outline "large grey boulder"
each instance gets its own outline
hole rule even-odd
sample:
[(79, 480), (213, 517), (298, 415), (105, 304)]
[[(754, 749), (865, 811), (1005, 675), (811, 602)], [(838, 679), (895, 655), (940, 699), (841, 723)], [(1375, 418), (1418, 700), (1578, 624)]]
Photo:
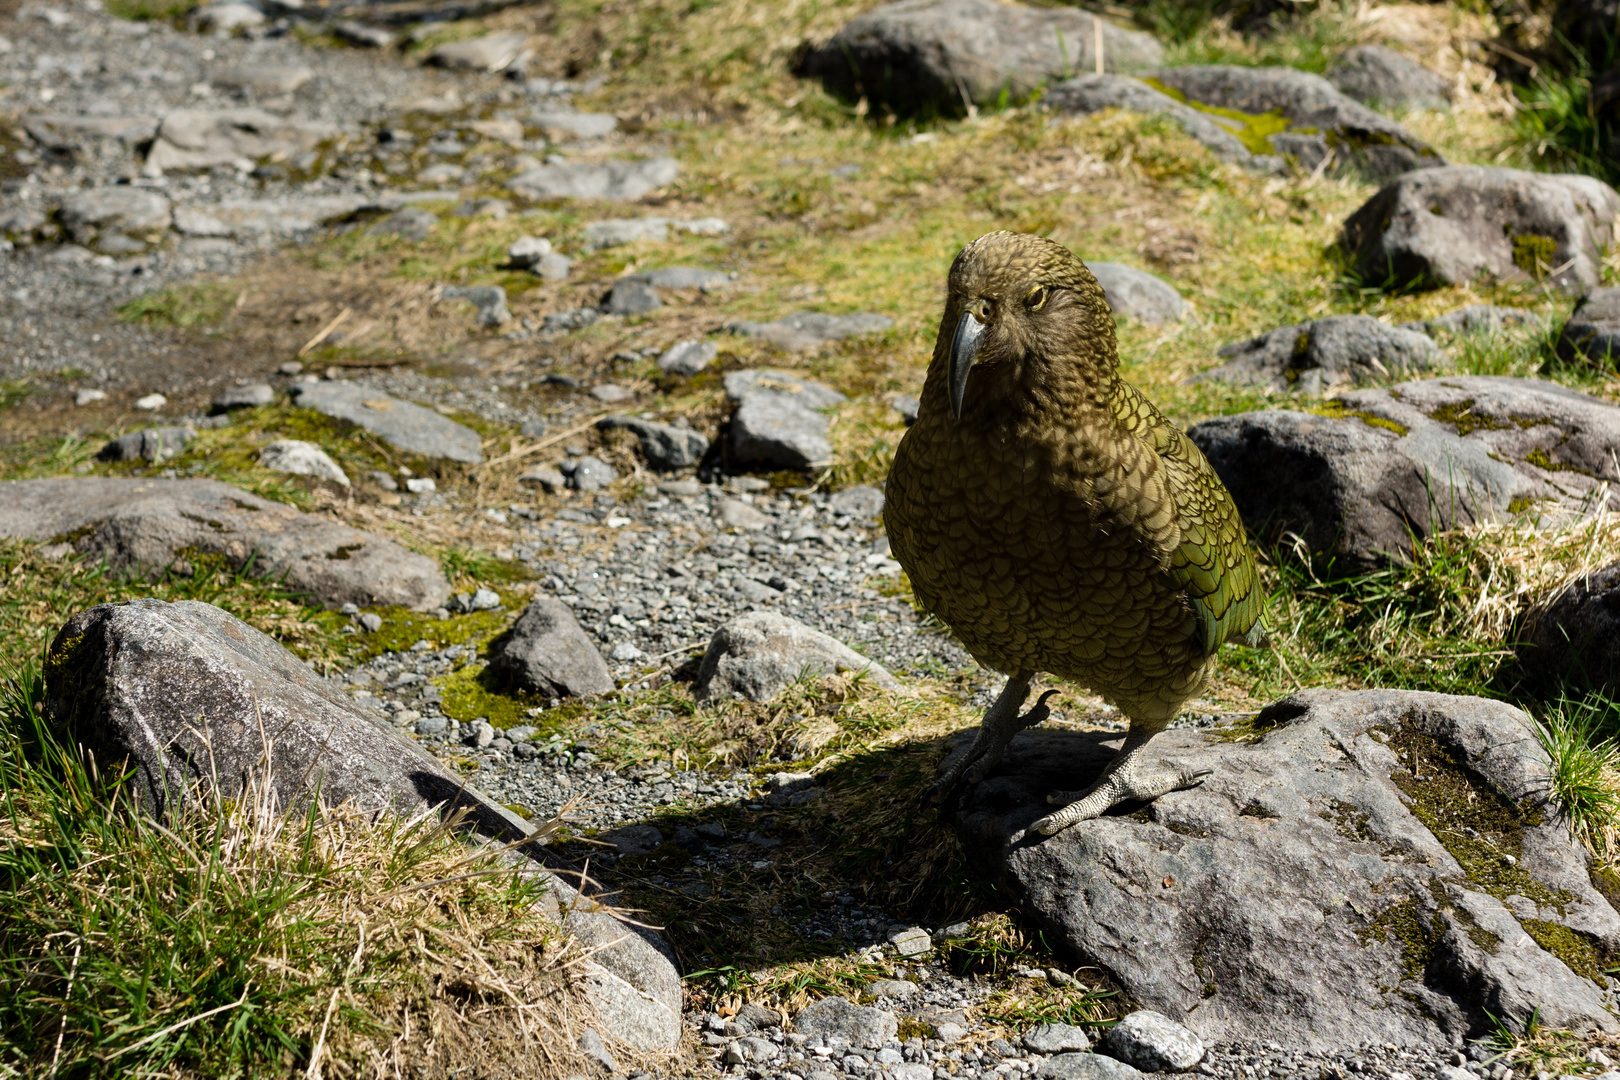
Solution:
[(1603, 489), (1620, 481), (1620, 409), (1559, 385), (1538, 380), (1488, 376), (1453, 376), (1343, 393), (1319, 414), (1278, 409), (1218, 418), (1195, 425), (1188, 431), (1232, 494), (1251, 534), (1264, 544), (1287, 532), (1300, 534), (1312, 550), (1331, 554), (1351, 567), (1364, 567), (1410, 556), (1413, 546), (1436, 532), (1533, 510), (1542, 503), (1576, 509), (1607, 498)]
[(1160, 85), (1192, 102), (1252, 115), (1278, 113), (1288, 121), (1288, 131), (1268, 137), (1274, 152), (1293, 158), (1299, 168), (1308, 171), (1323, 167), (1337, 173), (1353, 172), (1375, 180), (1446, 164), (1442, 157), (1396, 122), (1349, 98), (1320, 76), (1285, 67), (1254, 68), (1224, 65), (1195, 65), (1157, 70), (1152, 75)]
[(328, 123), (283, 117), (253, 107), (216, 110), (179, 110), (163, 116), (143, 167), (148, 176), (159, 177), (170, 171), (202, 171), (221, 166), (236, 168), (278, 155), (289, 157), (317, 147), (322, 142), (339, 136), (339, 128)]
[(611, 416), (598, 421), (597, 427), (604, 430), (626, 429), (636, 436), (644, 456), (652, 468), (665, 471), (694, 467), (700, 463), (710, 447), (709, 439), (697, 431), (627, 416)]
[(1450, 107), (1452, 91), (1449, 81), (1407, 57), (1384, 46), (1362, 45), (1347, 50), (1326, 74), (1325, 78), (1344, 94), (1372, 108), (1442, 109)]
[(639, 161), (611, 160), (596, 162), (568, 162), (534, 167), (507, 181), (507, 187), (518, 194), (533, 199), (592, 199), (610, 201), (634, 201), (674, 181), (679, 173), (679, 164), (673, 158), (656, 158)]
[(1223, 347), (1217, 355), (1228, 358), (1227, 363), (1194, 376), (1192, 381), (1217, 381), (1257, 386), (1276, 392), (1294, 391), (1314, 395), (1354, 385), (1363, 385), (1401, 375), (1422, 373), (1444, 359), (1444, 353), (1428, 335), (1411, 329), (1392, 327), (1366, 315), (1345, 315), (1279, 328), (1255, 338)]
[(769, 701), (794, 680), (811, 675), (830, 675), (845, 671), (862, 673), (883, 689), (897, 689), (901, 686), (887, 670), (828, 635), (787, 616), (768, 611), (753, 611), (730, 620), (715, 631), (702, 661), (693, 694), (700, 702), (736, 696), (758, 702)]
[(430, 409), (394, 398), (380, 390), (345, 381), (294, 384), (290, 391), (295, 405), (355, 424), (378, 435), (398, 448), (430, 458), (441, 458), (476, 465), (482, 461), (482, 442), (478, 433)]
[[(144, 810), (162, 818), (199, 786), (213, 786), (222, 798), (239, 798), (250, 777), (274, 790), (279, 807), (295, 813), (315, 797), (334, 805), (348, 800), (362, 810), (411, 815), (429, 807), (467, 814), (462, 827), (475, 839), (519, 844), (533, 825), (476, 790), (387, 723), (360, 710), (349, 698), (270, 638), (210, 604), (144, 599), (89, 609), (72, 617), (52, 642), (46, 687), (47, 713), (54, 727), (90, 752), (104, 774), (124, 760), (132, 766), (130, 789)], [(621, 922), (561, 879), (533, 866), (548, 879), (542, 903), (589, 951), (584, 980), (599, 1020), (623, 1043), (641, 1052), (673, 1051), (680, 1038), (681, 983), (672, 958), (659, 936), (639, 925)], [(529, 846), (523, 853), (542, 861), (545, 853)]]
[(1539, 599), (1525, 618), (1514, 647), (1521, 675), (1533, 690), (1554, 698), (1561, 690), (1576, 695), (1595, 690), (1612, 697), (1620, 696), (1620, 563), (1615, 563), (1574, 577), (1550, 595)]
[[(1092, 14), (1069, 8), (1035, 8), (992, 0), (902, 0), (877, 7), (853, 19), (825, 43), (805, 53), (797, 73), (821, 79), (833, 92), (852, 98), (862, 96), (902, 112), (959, 115), (971, 106), (995, 104), (1004, 97), (1021, 100), (1048, 82), (1099, 69), (1096, 48), (1099, 25)], [(1163, 48), (1150, 36), (1101, 21), (1102, 69), (1111, 72), (1144, 70), (1162, 62)]]
[(1602, 287), (1593, 290), (1582, 299), (1562, 328), (1556, 347), (1559, 357), (1567, 361), (1583, 361), (1607, 368), (1616, 367), (1620, 354), (1620, 287)]
[(1471, 283), (1481, 277), (1505, 281), (1546, 281), (1570, 292), (1587, 292), (1597, 286), (1602, 251), (1612, 243), (1620, 193), (1601, 181), (1588, 176), (1568, 174), (1548, 175), (1490, 166), (1451, 166), (1418, 171), (1389, 182), (1345, 221), (1341, 244), (1365, 282), (1397, 288), (1431, 288)]
[(1041, 100), (1042, 107), (1056, 112), (1085, 116), (1111, 108), (1169, 117), (1189, 136), (1205, 146), (1220, 160), (1237, 164), (1254, 171), (1273, 172), (1286, 167), (1283, 158), (1268, 148), (1259, 153), (1239, 136), (1244, 127), (1240, 121), (1197, 109), (1137, 78), (1120, 75), (1093, 73), (1074, 77), (1054, 85)]
[(616, 685), (600, 652), (567, 606), (555, 598), (542, 596), (532, 600), (508, 633), (490, 646), (488, 671), (493, 678), (516, 690), (556, 697), (581, 697), (609, 693)]
[(1581, 1031), (1620, 1031), (1598, 979), (1620, 937), (1620, 916), (1589, 880), (1590, 859), (1549, 797), (1550, 769), (1531, 719), (1503, 702), (1418, 692), (1309, 690), (1278, 703), (1229, 731), (1171, 729), (1154, 740), (1149, 756), (1177, 767), (1213, 770), (1200, 787), (1163, 796), (1139, 812), (1082, 822), (1049, 839), (1024, 830), (1046, 812), (1048, 791), (1084, 789), (1116, 750), (1121, 733), (1032, 730), (1019, 734), (992, 775), (966, 793), (951, 817), (969, 858), (1065, 953), (1104, 972), (1132, 1000), (1185, 1026), (1205, 1043), (1238, 1039), (1277, 1041), (1296, 1049), (1326, 1050), (1377, 1042), (1428, 1048), (1490, 1030), (1490, 1015), (1520, 1027), (1538, 1008), (1540, 1023)]
[(1097, 261), (1086, 264), (1103, 288), (1107, 302), (1116, 316), (1132, 319), (1148, 325), (1160, 325), (1180, 320), (1188, 314), (1189, 306), (1177, 290), (1162, 279), (1146, 271), (1113, 262)]
[(165, 195), (152, 189), (126, 186), (107, 186), (74, 193), (63, 200), (57, 216), (70, 238), (82, 246), (91, 247), (103, 234), (116, 233), (137, 241), (151, 243), (158, 241), (172, 222), (171, 202)]
[(891, 318), (877, 313), (857, 313), (846, 315), (833, 315), (811, 312), (798, 312), (769, 322), (739, 321), (727, 325), (725, 329), (733, 333), (765, 340), (787, 351), (806, 351), (815, 349), (828, 342), (885, 330), (894, 324)]
[(434, 561), (384, 538), (272, 502), (223, 482), (199, 479), (118, 479), (86, 477), (0, 482), (0, 536), (44, 542), (70, 537), (78, 552), (105, 561), (114, 572), (132, 574), (159, 573), (183, 560), (187, 551), (223, 557), (230, 566), (284, 581), (289, 588), (307, 593), (318, 604), (396, 605), (427, 611), (444, 604), (451, 587)]
[(730, 448), (732, 461), (742, 464), (760, 464), (799, 469), (823, 466), (831, 460), (833, 451), (826, 434), (829, 420), (822, 411), (845, 400), (844, 395), (819, 383), (773, 369), (753, 369), (728, 373), (724, 382), (727, 397), (737, 404), (730, 426)]

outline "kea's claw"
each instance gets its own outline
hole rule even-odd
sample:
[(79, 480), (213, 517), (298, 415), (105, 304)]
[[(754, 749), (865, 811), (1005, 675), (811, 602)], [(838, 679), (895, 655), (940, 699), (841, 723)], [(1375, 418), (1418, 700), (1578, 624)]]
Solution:
[(1026, 834), (1052, 836), (1078, 822), (1099, 817), (1116, 804), (1135, 801), (1152, 801), (1167, 793), (1197, 786), (1214, 770), (1206, 769), (1168, 769), (1145, 773), (1137, 771), (1141, 750), (1151, 736), (1133, 733), (1097, 783), (1085, 792), (1051, 792), (1046, 799), (1049, 804), (1063, 805), (1061, 809), (1038, 820), (1028, 827)]

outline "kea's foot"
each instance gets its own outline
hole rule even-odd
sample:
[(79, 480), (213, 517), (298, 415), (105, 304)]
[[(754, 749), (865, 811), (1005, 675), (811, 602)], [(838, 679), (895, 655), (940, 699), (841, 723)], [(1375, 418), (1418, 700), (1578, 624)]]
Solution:
[(1040, 723), (1049, 717), (1050, 711), (1045, 702), (1059, 691), (1050, 690), (1043, 694), (1035, 707), (1020, 716), (1019, 711), (1029, 691), (1030, 678), (1013, 675), (985, 715), (978, 734), (970, 748), (929, 791), (929, 800), (936, 804), (944, 803), (965, 780), (976, 785), (998, 764), (1013, 736), (1025, 728)]
[(1053, 792), (1046, 797), (1049, 804), (1062, 805), (1061, 809), (1038, 820), (1029, 827), (1027, 833), (1051, 836), (1078, 822), (1098, 817), (1114, 806), (1125, 802), (1154, 800), (1167, 793), (1197, 786), (1212, 770), (1149, 768), (1141, 764), (1142, 751), (1153, 734), (1132, 733), (1098, 782), (1085, 792)]

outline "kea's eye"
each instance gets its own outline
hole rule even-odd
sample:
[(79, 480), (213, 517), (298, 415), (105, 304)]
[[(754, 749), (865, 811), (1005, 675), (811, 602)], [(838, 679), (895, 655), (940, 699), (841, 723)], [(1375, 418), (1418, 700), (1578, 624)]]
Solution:
[(1024, 301), (1027, 308), (1032, 311), (1039, 310), (1044, 306), (1049, 297), (1049, 289), (1045, 286), (1037, 286), (1027, 295)]

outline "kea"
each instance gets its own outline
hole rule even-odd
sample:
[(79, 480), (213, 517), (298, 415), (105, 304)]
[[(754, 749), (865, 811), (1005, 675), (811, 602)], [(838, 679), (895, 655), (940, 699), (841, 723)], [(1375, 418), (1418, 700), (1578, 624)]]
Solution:
[(1253, 553), (1233, 500), (1199, 449), (1137, 390), (1120, 379), (1113, 316), (1095, 277), (1067, 248), (1044, 237), (994, 231), (965, 246), (950, 268), (944, 313), (915, 422), (898, 447), (887, 487), (885, 521), (892, 547), (922, 607), (946, 622), (978, 662), (1009, 676), (971, 746), (931, 791), (937, 802), (989, 773), (1017, 732), (1046, 718), (1048, 692), (1020, 716), (1032, 679), (1042, 671), (1094, 690), (1118, 707), (1131, 722), (1122, 748), (1089, 790), (1051, 792), (1047, 801), (1060, 807), (1029, 830), (1047, 836), (1126, 801), (1147, 800), (1198, 784), (1208, 771), (1154, 769), (1143, 758), (1147, 745), (1207, 683), (1218, 648), (1228, 640), (1259, 644), (1263, 601)]

